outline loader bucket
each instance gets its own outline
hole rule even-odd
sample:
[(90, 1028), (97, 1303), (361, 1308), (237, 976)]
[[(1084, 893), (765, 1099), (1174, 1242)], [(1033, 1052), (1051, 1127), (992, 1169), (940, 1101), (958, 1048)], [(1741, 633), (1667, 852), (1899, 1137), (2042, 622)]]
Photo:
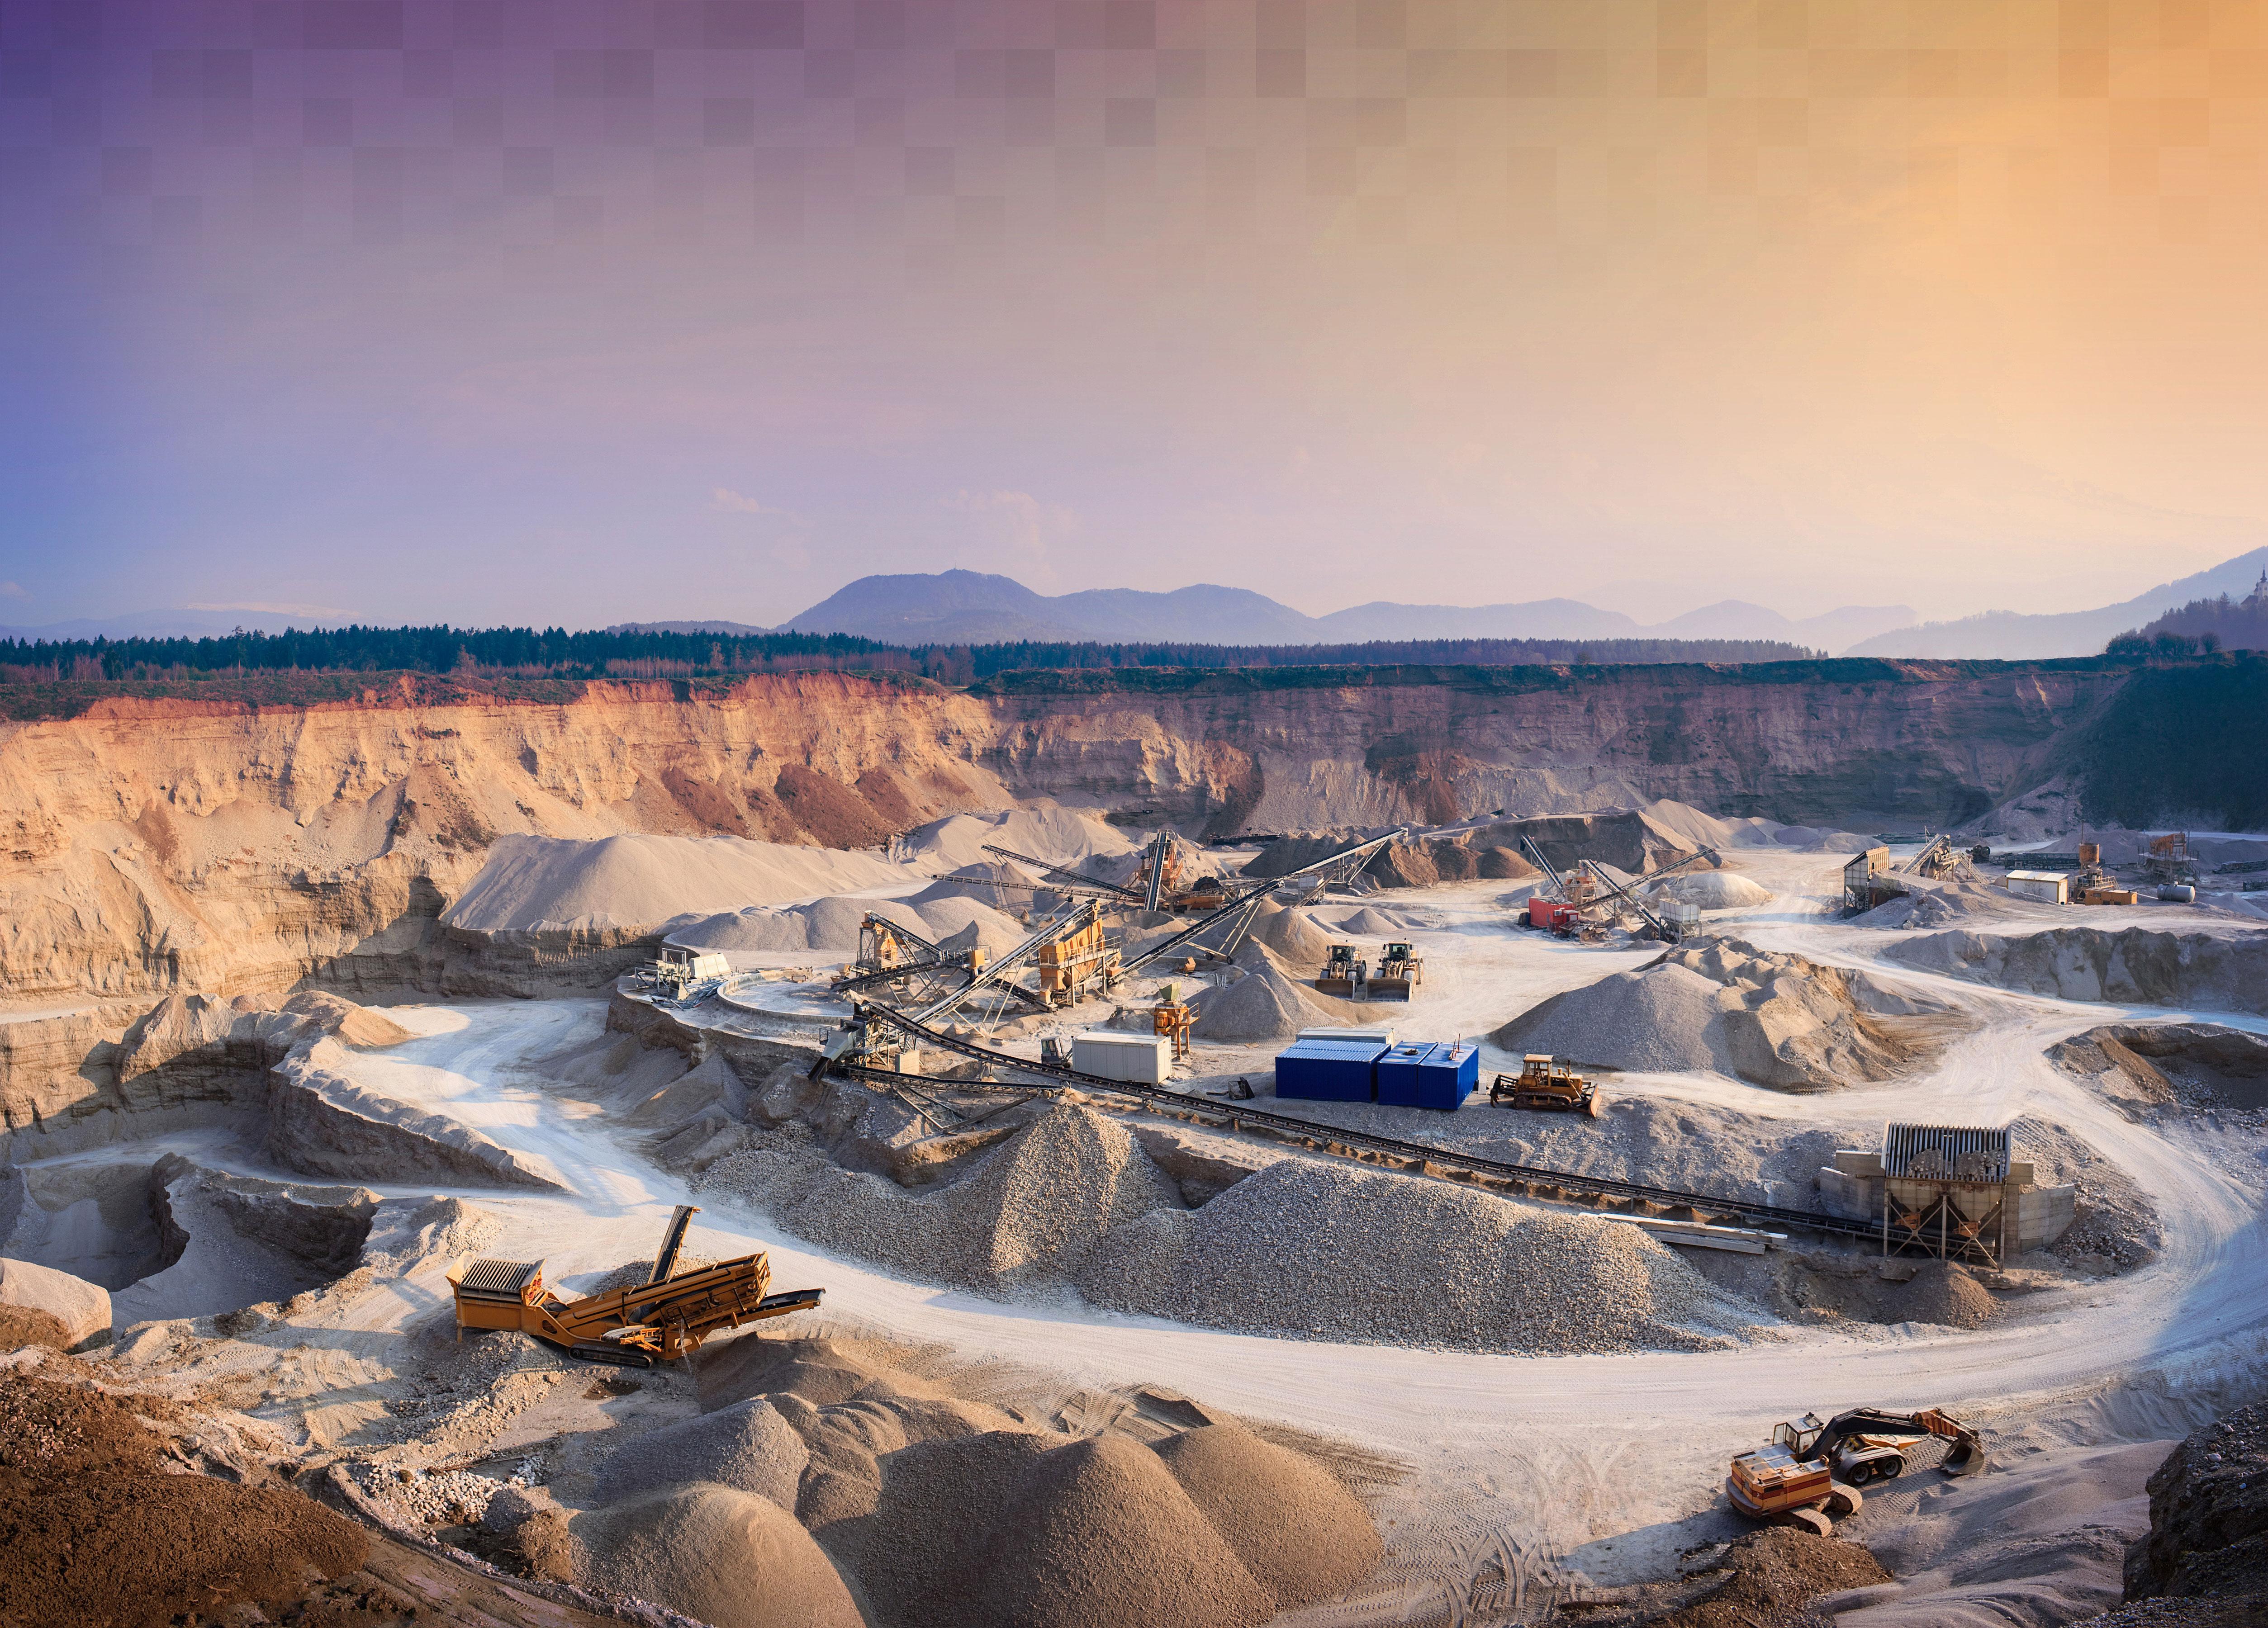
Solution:
[(1955, 1477), (1965, 1477), (1981, 1473), (1988, 1468), (1987, 1456), (1980, 1442), (1956, 1441), (1951, 1447), (1940, 1467), (1946, 1474)]

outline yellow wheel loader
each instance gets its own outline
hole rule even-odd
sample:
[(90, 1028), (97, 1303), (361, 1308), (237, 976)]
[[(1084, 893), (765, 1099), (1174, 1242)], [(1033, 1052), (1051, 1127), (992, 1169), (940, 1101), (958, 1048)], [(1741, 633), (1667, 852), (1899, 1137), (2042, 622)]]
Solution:
[(643, 1368), (688, 1354), (717, 1330), (817, 1308), (824, 1290), (806, 1288), (770, 1295), (768, 1257), (761, 1251), (678, 1274), (674, 1267), (696, 1206), (679, 1206), (674, 1212), (646, 1282), (571, 1302), (559, 1301), (542, 1281), (542, 1263), (460, 1258), (448, 1272), (459, 1330), (518, 1330), (580, 1360)]
[(1948, 1445), (1940, 1468), (1949, 1476), (1973, 1476), (1988, 1467), (1981, 1439), (1974, 1429), (1933, 1408), (1906, 1415), (1874, 1409), (1855, 1409), (1822, 1423), (1815, 1414), (1776, 1426), (1767, 1446), (1734, 1457), (1727, 1483), (1727, 1500), (1737, 1512), (1764, 1523), (1794, 1526), (1829, 1535), (1834, 1520), (1854, 1514), (1863, 1506), (1862, 1486), (1904, 1474), (1916, 1448), (1940, 1440)]

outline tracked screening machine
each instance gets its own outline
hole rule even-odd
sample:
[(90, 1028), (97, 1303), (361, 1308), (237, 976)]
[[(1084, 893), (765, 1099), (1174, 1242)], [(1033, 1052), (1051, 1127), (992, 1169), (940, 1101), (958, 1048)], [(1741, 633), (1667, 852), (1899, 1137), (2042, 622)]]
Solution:
[(645, 1282), (573, 1302), (562, 1302), (544, 1284), (541, 1262), (460, 1258), (449, 1272), (460, 1339), (465, 1329), (520, 1331), (578, 1359), (640, 1368), (688, 1354), (715, 1331), (817, 1308), (823, 1290), (804, 1289), (769, 1294), (769, 1258), (761, 1251), (678, 1273), (676, 1265), (696, 1206), (679, 1206)]

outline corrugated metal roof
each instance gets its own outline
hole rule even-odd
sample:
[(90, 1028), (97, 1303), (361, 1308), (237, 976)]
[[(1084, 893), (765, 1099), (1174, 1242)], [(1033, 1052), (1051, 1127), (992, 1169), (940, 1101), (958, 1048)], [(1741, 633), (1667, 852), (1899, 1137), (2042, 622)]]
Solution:
[(2011, 1135), (2009, 1127), (1977, 1127), (1886, 1124), (1882, 1159), (1886, 1173), (1892, 1178), (1998, 1184), (2007, 1181), (2010, 1162)]
[(461, 1289), (475, 1294), (502, 1295), (517, 1300), (525, 1287), (541, 1270), (541, 1261), (522, 1262), (497, 1259), (481, 1259), (469, 1265), (460, 1281)]

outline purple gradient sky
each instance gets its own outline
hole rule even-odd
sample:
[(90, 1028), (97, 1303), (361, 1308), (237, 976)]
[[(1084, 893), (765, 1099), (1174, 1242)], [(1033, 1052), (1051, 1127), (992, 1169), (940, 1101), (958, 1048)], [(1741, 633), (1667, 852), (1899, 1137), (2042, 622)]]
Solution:
[(982, 4), (752, 0), (11, 0), (0, 15), (0, 621), (23, 625), (180, 604), (297, 607), (369, 619), (570, 624), (700, 616), (775, 623), (865, 571), (999, 569), (1043, 591), (1220, 581), (1318, 612), (1373, 598), (1475, 604), (1569, 594), (1653, 618), (1729, 596), (1806, 615), (1844, 602), (2056, 611), (2118, 598), (2267, 541), (2268, 4), (1887, 0)]

